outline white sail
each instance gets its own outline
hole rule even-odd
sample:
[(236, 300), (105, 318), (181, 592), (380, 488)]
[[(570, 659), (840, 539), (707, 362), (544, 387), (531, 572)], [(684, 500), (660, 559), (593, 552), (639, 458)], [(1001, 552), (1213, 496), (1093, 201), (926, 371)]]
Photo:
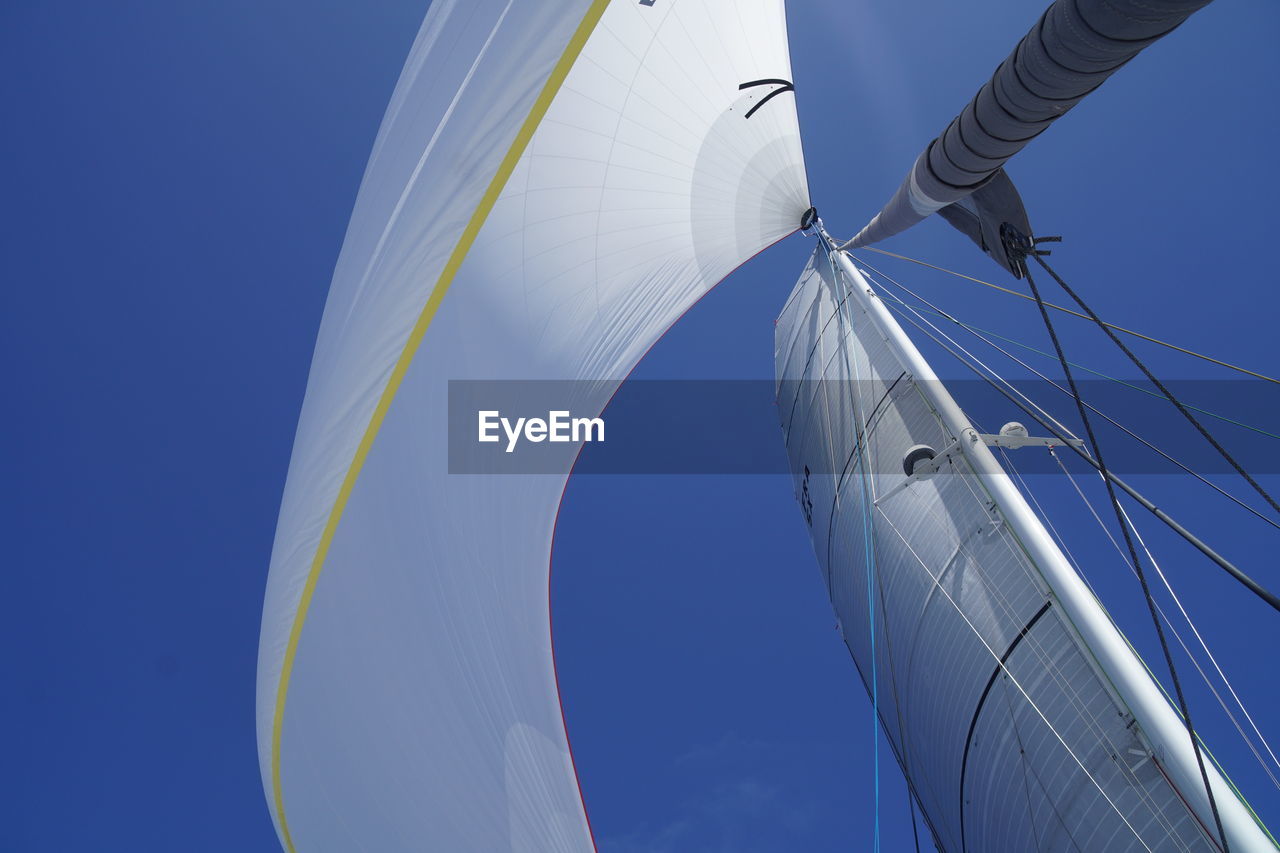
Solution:
[[(817, 248), (776, 325), (776, 356), (779, 410), (797, 491), (845, 642), (878, 706), (879, 718), (941, 851), (1206, 851), (1219, 849), (1214, 822), (1185, 729), (1136, 657), (1070, 567), (981, 440), (847, 255)], [(1236, 795), (1210, 766), (1214, 793), (1232, 851), (1275, 850)], [(903, 458), (919, 445), (933, 449), (938, 470), (908, 477)]]
[(258, 730), (264, 787), (286, 850), (562, 851), (591, 849), (592, 843), (569, 754), (552, 659), (548, 595), (549, 548), (567, 470), (536, 476), (466, 476), (447, 473), (447, 382), (457, 379), (596, 379), (576, 402), (574, 415), (594, 415), (646, 350), (692, 303), (745, 259), (793, 231), (808, 203), (781, 0), (514, 2), (510, 0), (438, 0), (431, 7), (396, 89), (371, 157), (326, 304), (281, 510), (264, 607), (258, 683)]

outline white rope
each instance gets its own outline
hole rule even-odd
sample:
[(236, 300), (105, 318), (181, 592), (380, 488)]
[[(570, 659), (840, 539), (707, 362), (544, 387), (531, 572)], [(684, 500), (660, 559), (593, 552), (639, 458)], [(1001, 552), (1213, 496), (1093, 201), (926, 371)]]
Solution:
[[(1058, 425), (1061, 430), (1069, 436), (1074, 434), (1005, 380), (993, 369), (988, 366), (909, 305), (894, 297), (892, 298), (900, 304), (936, 333), (944, 338), (990, 374), (993, 378), (1009, 387), (1030, 405), (1040, 411), (1042, 416)], [(1062, 679), (1044, 649), (1032, 638), (1026, 640), (1044, 666), (1046, 671), (1063, 692), (1079, 710), (1084, 711), (1088, 708), (1072, 684)], [(1142, 800), (1151, 807), (1152, 813), (1171, 838), (1177, 835), (1172, 825), (1165, 821), (1162, 812), (1149, 792), (1138, 786)], [(1006, 617), (1013, 618), (1014, 611), (1001, 591), (983, 576), (983, 584), (1005, 612)], [(1101, 728), (1095, 725), (1087, 713), (1081, 715), (1088, 723), (1096, 736), (1114, 752), (1120, 752), (1118, 747)], [(1008, 531), (1001, 528), (1000, 535), (1007, 540)], [(1022, 561), (1018, 561), (1025, 571), (1031, 571)], [(962, 478), (972, 491), (972, 486), (967, 478)], [(928, 506), (928, 511), (936, 517), (934, 510)], [(907, 319), (919, 328), (919, 324), (907, 317)], [(979, 563), (971, 558), (976, 568)], [(1010, 543), (1006, 542), (1007, 547), (1015, 547)], [(960, 543), (961, 550), (968, 550)]]
[[(946, 312), (895, 279), (867, 263), (868, 269), (965, 330), (982, 342), (1063, 394), (1070, 396), (1071, 391), (990, 339), (979, 329)], [(1155, 453), (1255, 517), (1280, 530), (1280, 523), (1261, 513), (1239, 498), (1193, 470), (1153, 443), (1094, 406), (1086, 402), (1084, 406)], [(906, 306), (901, 297), (893, 296), (894, 300)], [(1004, 337), (1004, 339), (1018, 346), (1027, 346)], [(1019, 394), (1024, 400), (1030, 402), (1026, 396)], [(1010, 383), (1005, 384), (1016, 391)], [(1037, 406), (1042, 414), (1044, 410)], [(1096, 373), (1089, 368), (1082, 368)]]
[[(1191, 654), (1187, 645), (1174, 627), (1171, 621), (1157, 603), (1157, 608), (1165, 624), (1169, 627), (1215, 697), (1248, 747), (1276, 787), (1280, 790), (1280, 781), (1265, 760), (1258, 751), (1252, 739), (1245, 732), (1235, 716), (1228, 707), (1208, 676), (1203, 670), (1195, 656)], [(894, 301), (913, 314), (923, 323), (947, 341), (990, 375), (1015, 393), (1044, 416), (1062, 428), (1060, 424), (1041, 407), (1028, 398), (990, 367), (975, 356), (922, 315), (911, 306), (897, 297), (893, 297)], [(1192, 623), (1191, 626), (1214, 665), (1244, 715), (1273, 761), (1276, 761), (1276, 756), (1266, 739), (1261, 733), (1230, 683), (1222, 672), (1215, 659)], [(1057, 455), (1049, 450), (1083, 499), (1096, 520), (1120, 554), (1126, 565), (1133, 571), (1132, 567), (1107, 527), (1101, 520)], [(1162, 580), (1173, 595), (1172, 590), (1162, 572), (1157, 568)], [(1072, 435), (1071, 431), (1063, 430), (1066, 434)], [(1180, 610), (1182, 603), (1178, 602)], [(1187, 624), (1191, 624), (1189, 617)], [(1129, 526), (1132, 530), (1132, 521)], [(1077, 571), (1081, 568), (1076, 565)], [(1280, 766), (1279, 760), (1276, 766)], [(1178, 597), (1174, 596), (1176, 602)]]
[[(1266, 738), (1259, 729), (1184, 607), (1129, 515), (1122, 509), (1122, 514), (1129, 528), (1134, 534), (1201, 647), (1265, 750), (1279, 768), (1280, 763)], [(1187, 655), (1249, 749), (1274, 785), (1280, 790), (1280, 781), (1243, 728), (1171, 620), (1158, 603), (1157, 609), (1161, 617)], [(1091, 514), (1131, 572), (1134, 568), (1109, 529), (1098, 515), (1091, 502), (1058, 456), (1051, 451), (1052, 455)]]
[[(873, 851), (880, 852), (880, 780), (879, 743), (880, 731), (876, 608), (874, 602), (879, 583), (874, 550), (873, 526), (871, 522), (872, 508), (875, 504), (875, 483), (865, 462), (871, 452), (869, 426), (863, 417), (866, 409), (857, 357), (849, 353), (853, 346), (838, 346), (844, 357), (846, 376), (852, 371), (854, 390), (858, 400), (855, 410), (859, 422), (855, 434), (855, 445), (861, 469), (862, 500), (859, 514), (863, 519), (864, 553), (865, 557), (864, 570), (867, 576), (867, 599), (870, 640), (870, 659), (873, 711), (874, 800), (874, 822)], [(856, 341), (852, 317), (847, 315), (847, 294), (837, 293), (836, 311), (840, 314), (839, 337), (845, 339), (844, 327), (847, 322), (848, 335)], [(846, 292), (849, 285), (837, 271), (828, 251), (834, 281), (842, 283)], [(839, 508), (839, 487), (834, 497)], [(899, 711), (899, 704), (895, 696), (895, 712)]]
[[(1040, 660), (1050, 678), (1063, 690), (1065, 696), (1081, 711), (1086, 711), (1086, 706), (1074, 689), (1073, 685), (1064, 682), (1053, 666), (1047, 654), (1034, 637), (1027, 637), (1024, 642), (1035, 657)], [(1098, 782), (1088, 771), (1058, 733), (1048, 721), (1044, 714), (1027, 695), (1019, 683), (1018, 687), (1037, 713), (1064, 747), (1075, 762), (1080, 765), (1082, 770), (1108, 803), (1115, 809), (1115, 804), (1107, 795)], [(895, 297), (892, 298), (949, 341), (952, 345), (961, 350), (971, 359), (979, 364), (996, 379), (1006, 384), (1005, 380), (991, 368), (948, 336), (908, 305)], [(1172, 825), (1166, 821), (1165, 816), (1152, 798), (1150, 792), (1139, 786), (1137, 790), (1142, 801), (1150, 806), (1152, 816), (1172, 840), (1178, 836)], [(983, 584), (1006, 616), (1012, 616), (1012, 609), (1003, 593), (993, 586), (990, 580), (984, 577)], [(1100, 729), (1086, 712), (1080, 717), (1089, 727), (1094, 729), (1100, 743), (1113, 752), (1119, 751), (1104, 730)], [(890, 526), (911, 552), (917, 562), (923, 563), (919, 556), (905, 539), (900, 531), (889, 521)], [(959, 611), (959, 606), (934, 578), (934, 584), (948, 599), (951, 604)], [(1137, 836), (1133, 826), (1117, 808), (1117, 812), (1128, 828)], [(1036, 404), (1016, 389), (1012, 389), (1020, 396), (1024, 398), (1028, 404), (1043, 412)], [(961, 615), (971, 630), (978, 634), (977, 629), (962, 612)], [(992, 655), (999, 658), (979, 634), (979, 639)], [(877, 507), (883, 517), (888, 518), (883, 508)], [(1001, 530), (1001, 538), (1007, 538), (1007, 531)], [(1058, 422), (1045, 412), (1045, 417), (1056, 423)], [(1139, 842), (1146, 848), (1146, 843), (1139, 837)], [(968, 551), (960, 542), (961, 551)], [(1007, 666), (1000, 666), (1008, 674)], [(1020, 561), (1025, 571), (1028, 568)], [(926, 573), (933, 577), (925, 566)], [(1062, 429), (1070, 435), (1070, 430)], [(1007, 547), (1014, 547), (1008, 543)]]
[(1038, 706), (998, 654), (989, 644), (952, 596), (932, 573), (909, 542), (881, 507), (876, 509), (929, 577), (933, 585), (951, 604), (983, 646), (996, 662), (997, 666), (1017, 689), (1077, 765), (1148, 853), (1154, 853), (1118, 806), (1110, 797)]
[[(893, 300), (919, 319), (919, 323), (909, 317), (906, 319), (937, 342), (937, 338), (922, 326), (921, 323), (943, 338), (984, 370), (995, 380), (1003, 384), (1024, 399), (1028, 405), (1040, 412), (1041, 416), (1055, 423), (1068, 435), (1073, 435), (1043, 409), (1015, 388), (992, 368), (987, 365), (940, 329), (911, 306), (894, 296)], [(1171, 838), (1177, 836), (1171, 825), (1165, 824), (1161, 815), (1156, 818), (1169, 833)], [(1156, 815), (1160, 814), (1149, 794), (1144, 791), (1142, 795), (1143, 800), (1151, 804)], [(1115, 746), (1102, 731), (1096, 732), (1103, 741), (1115, 750)], [(998, 599), (1002, 599), (998, 592), (993, 589), (987, 584), (988, 588)], [(1068, 695), (1074, 692), (1068, 685), (1063, 685)], [(1056, 676), (1050, 668), (1051, 674), (1056, 681), (1061, 681)], [(953, 351), (952, 355), (956, 355)]]
[[(1280, 380), (1216, 358), (1111, 323), (1103, 322), (1103, 326), (1220, 366), (1235, 371), (1272, 383), (1280, 384)], [(1024, 299), (1031, 300), (1031, 296), (1002, 286), (919, 260), (873, 247), (861, 247), (860, 251), (870, 251), (893, 258), (906, 261), (951, 275)], [(1084, 319), (1091, 319), (1086, 315), (1063, 306), (1046, 302), (1045, 306)]]

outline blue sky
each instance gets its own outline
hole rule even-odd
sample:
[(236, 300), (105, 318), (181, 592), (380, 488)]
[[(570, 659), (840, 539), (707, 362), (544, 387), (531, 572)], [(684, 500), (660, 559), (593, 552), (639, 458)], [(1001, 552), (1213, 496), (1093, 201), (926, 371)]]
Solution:
[[(7, 740), (0, 849), (276, 850), (253, 746), (254, 669), (261, 598), (278, 504), (323, 298), (374, 134), (426, 3), (27, 4), (0, 11), (0, 89), (6, 109), (0, 345), (6, 377), (4, 563), (0, 640)], [(602, 852), (863, 850), (873, 823), (870, 707), (837, 634), (786, 477), (593, 477), (571, 482), (557, 537), (553, 600), (565, 708), (586, 798)], [(1276, 279), (1271, 251), (1280, 178), (1267, 164), (1279, 128), (1280, 8), (1268, 0), (1220, 0), (1136, 61), (1011, 164), (1037, 230), (1067, 236), (1053, 256), (1061, 271), (1111, 320), (1276, 374)], [(889, 196), (922, 146), (947, 123), (1031, 23), (1041, 3), (829, 2), (791, 4), (794, 74), (814, 199), (834, 232), (852, 234)], [(763, 378), (772, 375), (772, 321), (812, 245), (797, 236), (754, 261), (702, 302), (649, 354), (637, 377)], [(1278, 618), (1189, 550), (1148, 524), (1143, 527), (1264, 732), (1280, 733), (1280, 690), (1274, 677)], [(1037, 477), (1037, 487), (1113, 613), (1149, 661), (1159, 659), (1134, 584), (1058, 477)], [(1275, 589), (1275, 533), (1176, 476), (1147, 476), (1138, 484)], [(962, 317), (1040, 347), (1044, 335), (1027, 304), (924, 270), (867, 257)], [(1280, 824), (1280, 798), (1199, 685), (1192, 700), (1209, 744), (1267, 820)], [(942, 223), (930, 221), (885, 247), (1004, 283), (998, 268)], [(884, 763), (881, 822), (887, 850), (911, 845), (902, 776)], [(1089, 365), (1132, 375), (1087, 327), (1062, 321), (1069, 349)], [(1144, 347), (1160, 374), (1178, 379), (1224, 376), (1186, 358)], [(972, 415), (992, 424), (1014, 417), (996, 406)], [(1178, 428), (1143, 409), (1148, 433)], [(606, 574), (592, 558), (605, 550), (613, 557)]]

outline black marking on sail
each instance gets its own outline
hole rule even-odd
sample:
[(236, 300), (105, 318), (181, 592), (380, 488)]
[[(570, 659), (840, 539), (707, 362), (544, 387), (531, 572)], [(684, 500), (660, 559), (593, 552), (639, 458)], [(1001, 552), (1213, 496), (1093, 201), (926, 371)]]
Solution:
[(800, 502), (804, 516), (809, 527), (812, 527), (813, 508), (813, 504), (809, 487), (811, 472), (808, 466), (804, 466), (804, 475)]
[[(883, 404), (887, 402), (900, 382), (909, 375), (904, 370), (884, 392), (864, 420), (864, 428), (856, 437), (847, 459), (838, 475), (832, 496), (828, 520), (828, 532), (826, 542), (826, 563), (830, 567), (833, 557), (832, 549), (833, 539), (830, 532), (835, 522), (835, 514), (839, 505), (839, 498), (846, 476), (852, 469), (855, 464), (861, 462), (864, 445), (877, 424), (876, 418)], [(829, 594), (834, 595), (833, 591), (829, 589)], [(884, 413), (888, 411), (886, 406)]]
[(885, 390), (880, 398), (873, 406), (863, 421), (863, 428), (860, 434), (856, 435), (854, 444), (845, 463), (838, 476), (834, 492), (838, 495), (843, 486), (846, 474), (850, 471), (856, 462), (860, 462), (865, 444), (877, 421), (877, 417), (881, 412), (881, 408), (890, 398), (899, 383), (908, 375), (904, 370)]
[(777, 78), (769, 78), (742, 83), (739, 87), (739, 91), (762, 85), (777, 85), (781, 87), (770, 92), (766, 95), (744, 115), (747, 120), (758, 110), (771, 99), (777, 95), (789, 91), (794, 92), (794, 84), (790, 81)]
[(656, 0), (639, 0), (640, 5), (642, 5), (651, 7), (655, 5)]
[(1042, 606), (1020, 631), (1003, 654), (988, 680), (975, 709), (971, 720), (966, 738), (962, 761), (960, 784), (960, 823), (962, 851), (967, 851), (967, 840), (965, 836), (965, 798), (964, 794), (968, 755), (977, 723), (986, 700), (997, 678), (1011, 655), (1023, 639), (1049, 609), (1052, 603), (1047, 601)]

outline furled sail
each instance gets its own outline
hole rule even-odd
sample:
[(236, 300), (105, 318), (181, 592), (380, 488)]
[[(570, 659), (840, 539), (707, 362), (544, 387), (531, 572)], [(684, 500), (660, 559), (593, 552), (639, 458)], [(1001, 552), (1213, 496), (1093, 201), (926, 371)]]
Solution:
[(573, 414), (595, 415), (647, 349), (695, 300), (750, 256), (794, 230), (808, 203), (781, 0), (514, 2), (510, 0), (436, 0), (417, 37), (375, 144), (326, 303), (281, 510), (265, 600), (259, 661), (258, 724), (261, 768), (273, 818), (285, 850), (589, 851), (592, 843), (568, 750), (552, 659), (548, 594), (549, 553), (556, 515), (568, 472), (515, 476), (450, 475), (446, 449), (448, 382), (460, 379), (586, 379)]
[[(1186, 731), (1144, 668), (1040, 524), (987, 448), (849, 257), (824, 245), (815, 250), (776, 325), (777, 400), (795, 484), (842, 635), (876, 704), (879, 719), (941, 851), (1209, 851), (1219, 849), (1216, 830)], [(1275, 850), (1237, 796), (1211, 766), (1209, 770), (1231, 851)]]
[(1021, 277), (1017, 261), (1007, 255), (999, 231), (1006, 222), (1031, 235), (1022, 202), (1002, 168), (1007, 161), (1148, 46), (1167, 35), (1212, 0), (1055, 0), (948, 127), (921, 153), (896, 193), (875, 217), (847, 244), (856, 249), (888, 238), (938, 212), (1016, 276)]

